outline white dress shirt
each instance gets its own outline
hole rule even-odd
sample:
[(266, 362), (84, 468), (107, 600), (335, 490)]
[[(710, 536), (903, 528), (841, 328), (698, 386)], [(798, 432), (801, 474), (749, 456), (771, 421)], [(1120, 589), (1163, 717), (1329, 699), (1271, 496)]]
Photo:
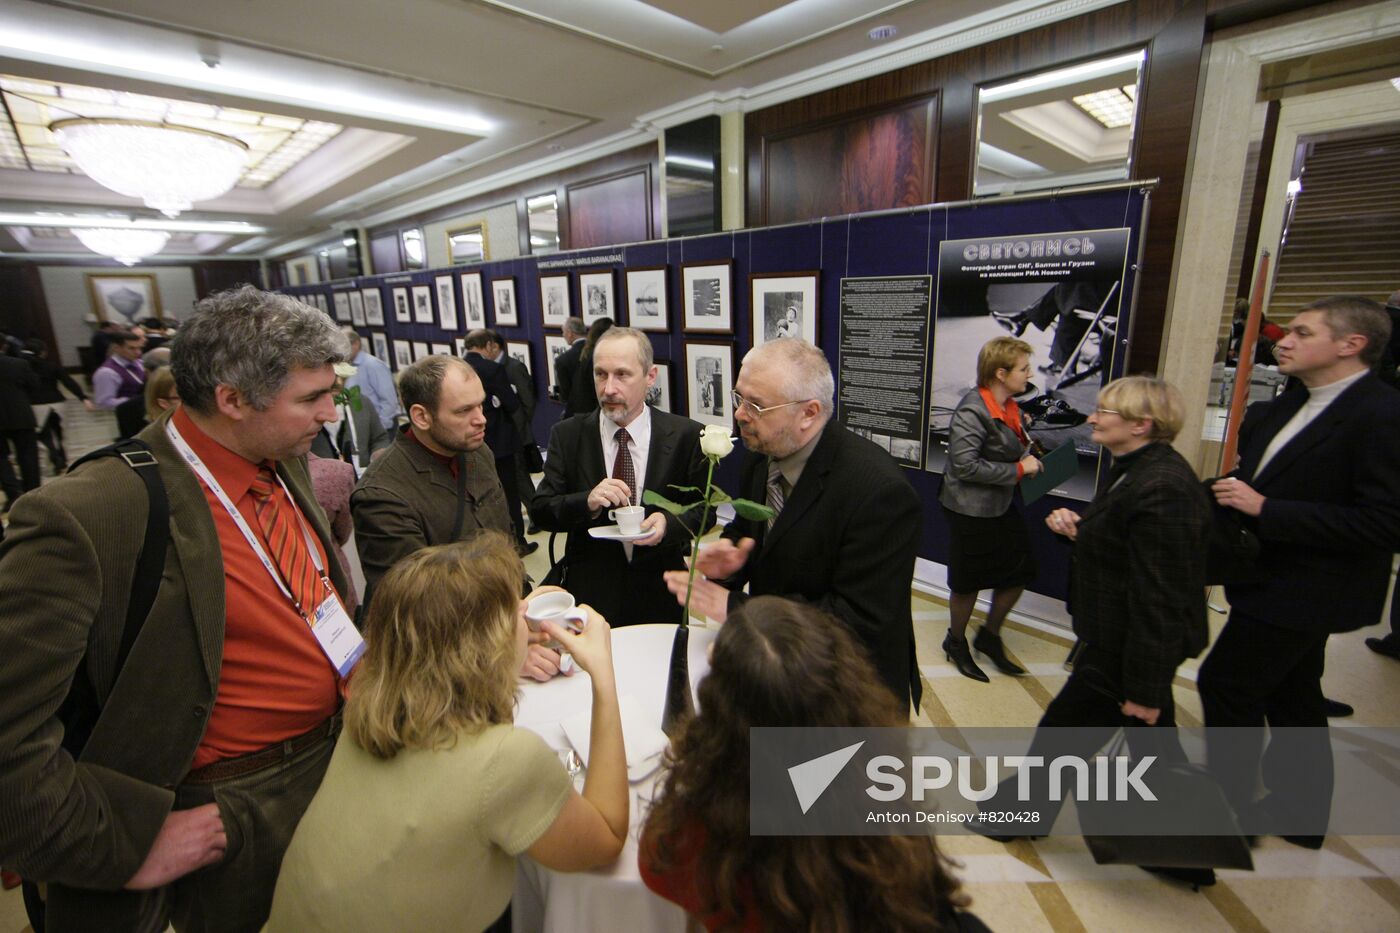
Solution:
[[(636, 488), (631, 490), (635, 505), (643, 505), (642, 493), (645, 486), (647, 462), (651, 432), (651, 407), (644, 404), (641, 413), (626, 427), (629, 437), (628, 449), (633, 463)], [(605, 472), (608, 477), (612, 476), (613, 466), (619, 447), (616, 437), (619, 426), (607, 418), (600, 410), (599, 415), (600, 430)], [(628, 562), (632, 559), (634, 546), (632, 542), (621, 542)]]
[(1301, 432), (1349, 387), (1367, 374), (1370, 370), (1364, 369), (1352, 375), (1345, 377), (1327, 385), (1309, 389), (1309, 398), (1300, 410), (1281, 428), (1268, 445), (1255, 471), (1255, 478), (1263, 473), (1267, 465), (1282, 448)]

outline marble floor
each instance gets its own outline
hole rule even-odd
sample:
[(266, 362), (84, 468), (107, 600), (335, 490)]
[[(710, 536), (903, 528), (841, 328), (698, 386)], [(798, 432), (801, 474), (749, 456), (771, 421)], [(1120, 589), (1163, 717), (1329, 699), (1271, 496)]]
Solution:
[[(1321, 851), (1307, 851), (1267, 836), (1254, 853), (1254, 872), (1221, 871), (1219, 883), (1198, 893), (1131, 868), (1095, 865), (1081, 839), (1061, 837), (1001, 844), (973, 836), (942, 836), (939, 842), (956, 863), (975, 912), (995, 931), (1132, 931), (1139, 933), (1158, 931), (1342, 931), (1362, 933), (1400, 930), (1400, 836), (1330, 836)], [(1009, 651), (1029, 672), (1026, 677), (1005, 677), (986, 664), (991, 683), (983, 684), (962, 678), (938, 649), (947, 627), (947, 605), (916, 593), (912, 595), (919, 663), (925, 680), (924, 703), (914, 723), (948, 728), (1032, 725), (1066, 679), (1062, 664), (1071, 641), (1010, 622), (1004, 636)], [(1333, 726), (1400, 726), (1400, 663), (1374, 654), (1363, 645), (1365, 637), (1384, 633), (1379, 626), (1331, 639), (1324, 687), (1328, 696), (1353, 704), (1356, 715)], [(106, 442), (116, 433), (110, 415), (88, 413), (72, 402), (67, 417), (70, 457)], [(1198, 726), (1202, 712), (1195, 686), (1196, 659), (1182, 666), (1174, 690), (1179, 722)], [(0, 893), (0, 933), (28, 930), (18, 890)], [(539, 580), (547, 569), (547, 535), (539, 535), (540, 549), (525, 561), (532, 577)], [(1212, 613), (1212, 630), (1217, 632), (1225, 617)]]

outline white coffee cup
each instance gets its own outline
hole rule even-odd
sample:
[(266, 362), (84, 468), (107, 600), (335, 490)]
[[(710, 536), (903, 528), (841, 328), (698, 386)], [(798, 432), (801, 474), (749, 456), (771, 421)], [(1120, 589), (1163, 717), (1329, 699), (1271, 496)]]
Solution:
[(625, 535), (635, 535), (641, 533), (641, 526), (645, 516), (645, 509), (641, 506), (626, 506), (609, 510), (608, 518), (617, 523), (621, 533)]
[(540, 632), (542, 622), (550, 621), (576, 632), (581, 632), (587, 621), (587, 611), (577, 607), (573, 595), (564, 591), (552, 591), (536, 596), (526, 604), (525, 617), (531, 631)]

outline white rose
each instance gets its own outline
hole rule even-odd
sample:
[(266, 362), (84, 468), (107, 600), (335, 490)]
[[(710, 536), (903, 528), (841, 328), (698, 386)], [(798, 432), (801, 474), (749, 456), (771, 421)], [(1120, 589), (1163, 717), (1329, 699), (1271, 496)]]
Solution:
[(700, 440), (702, 451), (705, 455), (720, 458), (727, 456), (733, 450), (733, 442), (728, 430), (719, 426), (709, 425), (703, 429)]
[(358, 371), (357, 367), (348, 363), (343, 362), (334, 364), (334, 371), (337, 377), (347, 379), (353, 377)]

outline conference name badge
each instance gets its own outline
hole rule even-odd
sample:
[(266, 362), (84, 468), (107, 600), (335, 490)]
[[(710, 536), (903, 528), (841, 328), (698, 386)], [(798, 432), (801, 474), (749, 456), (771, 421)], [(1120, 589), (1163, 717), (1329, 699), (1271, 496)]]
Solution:
[(342, 678), (349, 674), (365, 651), (365, 643), (337, 596), (331, 592), (316, 609), (312, 631), (323, 651)]

